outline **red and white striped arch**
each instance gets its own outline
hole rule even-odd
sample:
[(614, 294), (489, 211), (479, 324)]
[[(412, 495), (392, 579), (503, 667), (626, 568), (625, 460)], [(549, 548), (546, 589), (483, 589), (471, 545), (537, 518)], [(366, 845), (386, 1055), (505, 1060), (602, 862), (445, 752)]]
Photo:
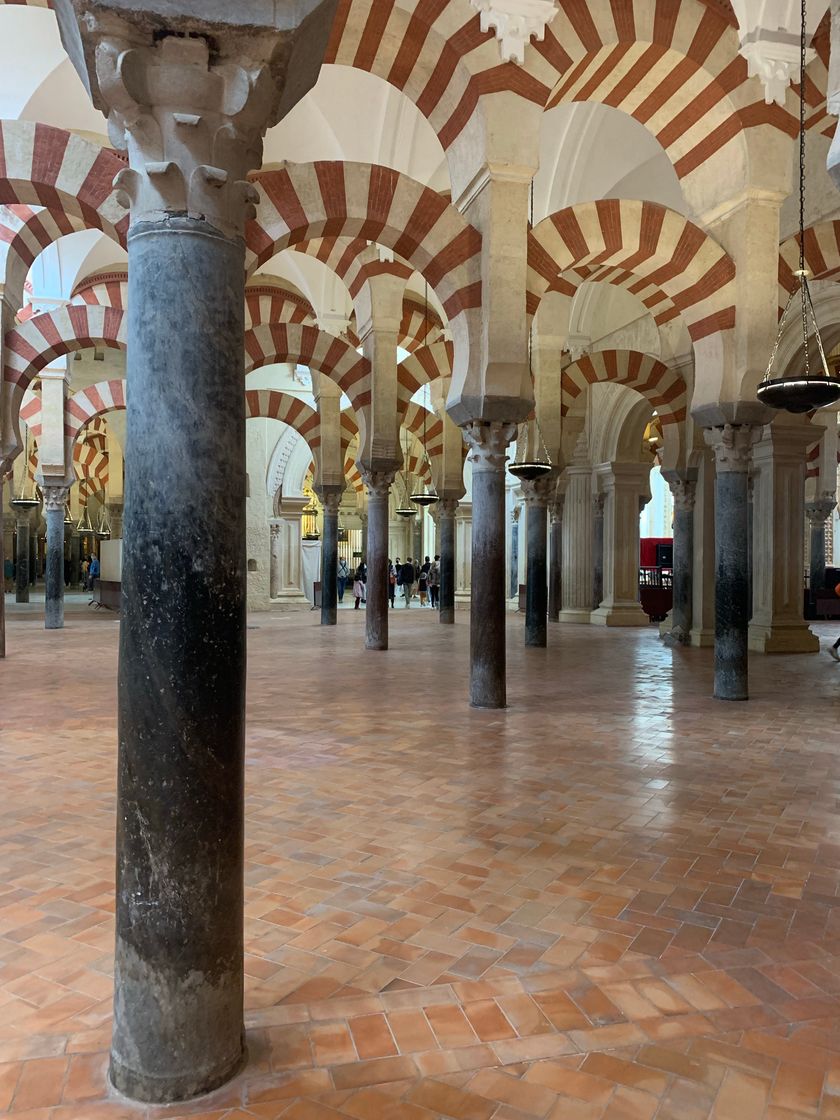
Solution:
[(246, 373), (262, 366), (278, 362), (295, 362), (312, 368), (334, 381), (347, 396), (356, 411), (368, 405), (371, 399), (371, 371), (369, 362), (343, 340), (311, 326), (298, 324), (281, 324), (259, 327), (247, 332), (245, 337)]
[(436, 312), (423, 298), (412, 292), (407, 292), (403, 301), (403, 312), (398, 335), (398, 345), (410, 352), (414, 352), (420, 347), (428, 345), (432, 338), (440, 332), (443, 326)]
[(127, 310), (128, 275), (126, 270), (113, 270), (86, 278), (77, 284), (72, 293), (71, 302), (79, 304), (95, 305), (123, 310)]
[(115, 175), (125, 167), (125, 160), (115, 152), (65, 130), (27, 121), (0, 121), (0, 203), (44, 207), (54, 215), (64, 215), (81, 220), (83, 227), (99, 229), (119, 243), (124, 244), (129, 221), (128, 213), (116, 203), (112, 186)]
[(346, 162), (319, 162), (307, 164), (289, 164), (258, 176), (261, 199), (256, 219), (249, 223), (246, 233), (249, 272), (284, 249), (314, 237), (345, 236), (379, 242), (393, 250), (429, 281), (450, 319), (481, 305), (480, 235), (444, 197), (411, 178), (392, 169), (374, 165)]
[(276, 420), (285, 424), (294, 429), (307, 443), (317, 460), (321, 442), (321, 427), (319, 414), (300, 399), (290, 394), (275, 390), (246, 390), (245, 396), (246, 406), (246, 419), (263, 418)]
[(108, 475), (109, 458), (108, 454), (89, 441), (83, 440), (76, 443), (73, 450), (73, 462), (77, 479), (95, 479), (104, 485), (107, 481)]
[(454, 349), (453, 342), (441, 340), (417, 349), (397, 365), (398, 381), (398, 399), (402, 416), (411, 398), (420, 387), (439, 378), (451, 378)]
[(354, 298), (367, 280), (376, 275), (392, 275), (408, 280), (413, 270), (410, 265), (396, 256), (391, 260), (383, 259), (364, 237), (326, 236), (303, 240), (291, 246), (294, 250), (318, 259), (343, 280), (350, 294)]
[(427, 409), (422, 405), (414, 402), (409, 405), (403, 420), (403, 427), (422, 442), (425, 436), (425, 447), (429, 457), (433, 459), (440, 456), (443, 450), (443, 434), (444, 428), (442, 420), (433, 412)]
[(104, 380), (79, 391), (67, 399), (65, 406), (65, 438), (76, 441), (80, 432), (95, 419), (109, 412), (126, 410), (127, 384), (124, 379)]
[(304, 296), (279, 286), (252, 284), (245, 289), (245, 326), (246, 332), (258, 326), (285, 323), (305, 323), (313, 326), (317, 323), (315, 313), (311, 304)]
[(619, 384), (636, 391), (646, 398), (659, 415), (663, 425), (677, 424), (686, 419), (688, 404), (688, 389), (683, 378), (658, 359), (638, 352), (610, 350), (590, 353), (570, 364), (561, 373), (561, 413), (565, 416), (589, 385), (600, 382)]
[[(804, 243), (806, 267), (813, 279), (822, 280), (833, 279), (840, 275), (840, 221), (827, 221), (805, 229)], [(780, 247), (779, 270), (779, 296), (780, 312), (787, 302), (789, 295), (798, 285), (798, 280), (794, 273), (799, 267), (800, 238), (798, 233), (784, 242)]]
[(552, 287), (572, 295), (583, 279), (619, 285), (638, 296), (660, 326), (682, 313), (693, 341), (735, 326), (734, 288), (735, 264), (725, 251), (701, 229), (681, 215), (655, 203), (623, 200), (605, 200), (569, 207), (544, 219), (529, 233), (527, 313), (534, 314), (544, 293)]
[(125, 349), (127, 323), (125, 313), (115, 308), (69, 304), (63, 307), (35, 316), (6, 333), (4, 351), (3, 389), (12, 408), (12, 415), (16, 416), (25, 391), (38, 372), (55, 359), (71, 352), (96, 346)]

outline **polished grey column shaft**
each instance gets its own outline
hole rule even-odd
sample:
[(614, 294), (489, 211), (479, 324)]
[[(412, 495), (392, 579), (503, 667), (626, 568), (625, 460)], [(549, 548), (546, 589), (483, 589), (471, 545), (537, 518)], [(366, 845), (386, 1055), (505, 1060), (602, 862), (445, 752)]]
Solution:
[(664, 636), (667, 644), (685, 644), (689, 642), (693, 619), (694, 510), (696, 493), (696, 479), (683, 477), (675, 471), (666, 476), (671, 489), (674, 503), (673, 526), (673, 546), (671, 631)]
[(392, 472), (362, 471), (368, 495), (367, 546), (365, 561), (367, 566), (366, 607), (366, 625), (365, 648), (371, 650), (387, 650), (389, 637), (388, 558), (389, 530), (389, 495), (394, 476)]
[(46, 556), (45, 603), (45, 629), (59, 629), (64, 627), (64, 526), (65, 505), (67, 490), (63, 487), (44, 487), (44, 513), (47, 529)]
[(244, 242), (224, 237), (202, 220), (172, 217), (167, 221), (135, 224), (129, 233), (127, 378), (132, 388), (128, 398), (119, 677), (116, 956), (111, 1078), (117, 1089), (138, 1100), (179, 1100), (211, 1090), (226, 1081), (243, 1062), (243, 868), (244, 724), (246, 640), (244, 341)]
[(550, 515), (549, 548), (548, 603), (548, 615), (549, 621), (559, 622), (559, 614), (562, 602), (562, 507), (555, 506)]
[(16, 517), (16, 603), (29, 603), (30, 571), (30, 516), (27, 512)]
[(341, 495), (323, 491), (321, 497), (324, 509), (321, 560), (321, 625), (336, 625), (338, 596), (337, 585), (338, 557), (338, 512)]
[(547, 642), (548, 573), (547, 566), (547, 501), (546, 497), (526, 496), (527, 520), (527, 560), (525, 646), (530, 647), (545, 647)]
[(454, 624), (455, 618), (455, 560), (456, 538), (456, 511), (459, 502), (455, 499), (442, 499), (439, 504), (440, 557), (439, 622), (443, 624)]
[(836, 504), (832, 498), (823, 498), (807, 503), (805, 507), (810, 527), (810, 561), (809, 565), (811, 602), (816, 603), (816, 593), (826, 587), (826, 560), (825, 556), (826, 538), (826, 522), (831, 515)]
[(72, 530), (70, 541), (70, 586), (74, 588), (79, 588), (81, 577), (81, 540), (79, 534)]
[(505, 535), (504, 512), (505, 490), (505, 451), (515, 432), (515, 425), (479, 422), (465, 426), (465, 439), (471, 449), (472, 477), (472, 553), (470, 631), (471, 635), (470, 702), (474, 707), (501, 708), (506, 707), (506, 672), (505, 597), (500, 591), (504, 584), (505, 566)]

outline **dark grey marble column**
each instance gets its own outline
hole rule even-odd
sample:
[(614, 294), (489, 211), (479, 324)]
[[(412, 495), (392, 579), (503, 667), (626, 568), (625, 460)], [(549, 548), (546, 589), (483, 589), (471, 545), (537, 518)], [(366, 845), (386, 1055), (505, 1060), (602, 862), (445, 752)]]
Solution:
[(389, 534), (389, 496), (394, 477), (394, 471), (371, 471), (361, 470), (368, 496), (366, 563), (367, 567), (365, 648), (371, 650), (387, 650), (389, 637), (388, 560)]
[(464, 426), (465, 441), (469, 447), (472, 467), (472, 546), (470, 626), (471, 634), (470, 701), (473, 706), (498, 709), (506, 706), (506, 647), (505, 632), (506, 600), (500, 589), (504, 587), (505, 551), (504, 502), (506, 449), (516, 433), (516, 425), (477, 421)]
[(67, 487), (46, 485), (43, 489), (44, 505), (44, 513), (47, 529), (46, 556), (45, 605), (45, 629), (59, 629), (64, 627), (64, 525), (65, 506), (68, 492)]
[[(30, 575), (30, 510), (26, 510), (15, 510), (16, 516), (16, 573), (15, 577), (16, 593), (16, 603), (29, 603)], [(14, 509), (14, 499), (11, 505)]]
[(826, 576), (825, 546), (826, 542), (826, 523), (837, 503), (829, 496), (806, 503), (805, 508), (810, 528), (810, 591), (812, 604), (816, 602), (816, 592), (825, 588)]
[(512, 511), (511, 524), (510, 576), (510, 585), (509, 590), (511, 598), (518, 599), (519, 583), (519, 543), (521, 508), (518, 504)]
[(671, 645), (688, 644), (693, 621), (693, 566), (694, 544), (694, 512), (696, 492), (696, 480), (674, 472), (666, 477), (672, 493), (674, 505), (673, 534), (673, 598), (671, 616), (671, 631), (665, 635), (666, 642)]
[(558, 622), (562, 601), (562, 523), (564, 496), (558, 495), (549, 510), (550, 523), (549, 536), (548, 610), (548, 621)]
[(78, 533), (71, 529), (70, 546), (70, 586), (73, 588), (79, 588), (81, 580), (81, 539)]
[(443, 624), (455, 624), (455, 577), (456, 513), (459, 500), (451, 498), (442, 498), (437, 507), (439, 516), (440, 548), (439, 622)]
[(29, 525), (29, 582), (30, 586), (34, 586), (37, 582), (39, 574), (39, 563), (38, 540), (39, 524), (40, 518), (37, 510), (33, 512)]
[(748, 629), (750, 613), (748, 476), (755, 430), (752, 426), (727, 424), (707, 431), (706, 438), (715, 451), (716, 467), (715, 506), (715, 550), (716, 554), (714, 688), (714, 698), (737, 701), (748, 699)]
[(243, 1061), (243, 844), (245, 641), (245, 438), (243, 380), (244, 243), (221, 235), (204, 221), (175, 217), (166, 222), (134, 224), (129, 235), (128, 398), (119, 688), (119, 755), (115, 1001), (111, 1077), (117, 1088), (133, 1098), (158, 1102), (183, 1099), (210, 1090), (228, 1079)]
[(600, 606), (604, 596), (604, 510), (606, 494), (596, 493), (592, 499), (592, 609), (597, 610)]
[(339, 507), (343, 491), (337, 487), (323, 487), (318, 490), (324, 508), (321, 559), (321, 625), (336, 625), (337, 617), (338, 524)]
[(413, 555), (415, 567), (419, 568), (422, 564), (424, 559), (423, 552), (423, 544), (422, 509), (418, 508), (418, 511), (412, 527)]
[(546, 486), (535, 483), (524, 482), (522, 486), (527, 512), (526, 604), (525, 637), (525, 647), (546, 647), (547, 641), (548, 575), (547, 552), (548, 522), (548, 494)]

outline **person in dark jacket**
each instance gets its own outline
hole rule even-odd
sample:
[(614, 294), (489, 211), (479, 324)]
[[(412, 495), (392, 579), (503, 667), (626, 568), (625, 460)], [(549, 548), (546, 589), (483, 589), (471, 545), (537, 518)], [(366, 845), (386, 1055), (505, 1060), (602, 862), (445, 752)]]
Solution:
[(416, 572), (410, 557), (408, 557), (400, 569), (399, 576), (399, 582), (405, 601), (405, 607), (409, 608), (413, 592), (413, 588), (416, 578)]

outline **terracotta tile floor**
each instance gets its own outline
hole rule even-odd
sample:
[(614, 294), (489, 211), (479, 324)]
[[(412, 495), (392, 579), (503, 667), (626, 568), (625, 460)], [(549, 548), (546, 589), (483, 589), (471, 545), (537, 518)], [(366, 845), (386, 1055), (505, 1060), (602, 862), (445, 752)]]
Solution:
[(467, 618), (441, 629), (430, 611), (393, 614), (391, 652), (381, 655), (360, 650), (361, 614), (342, 612), (336, 631), (321, 630), (310, 613), (251, 618), (248, 710), (247, 993), (250, 1065), (233, 1085), (189, 1107), (140, 1109), (108, 1096), (105, 1079), (111, 1005), (116, 625), (112, 617), (73, 611), (64, 632), (45, 634), (34, 612), (11, 614), (9, 659), (0, 668), (0, 1114), (20, 1120), (95, 1120), (186, 1116), (217, 1120), (429, 1120), (597, 1120), (784, 1120), (840, 1114), (840, 668), (826, 657), (754, 658), (752, 702), (729, 706), (710, 700), (710, 652), (665, 650), (653, 633), (551, 627), (549, 651), (521, 649), (522, 617), (509, 618), (509, 711), (473, 712), (465, 705)]

